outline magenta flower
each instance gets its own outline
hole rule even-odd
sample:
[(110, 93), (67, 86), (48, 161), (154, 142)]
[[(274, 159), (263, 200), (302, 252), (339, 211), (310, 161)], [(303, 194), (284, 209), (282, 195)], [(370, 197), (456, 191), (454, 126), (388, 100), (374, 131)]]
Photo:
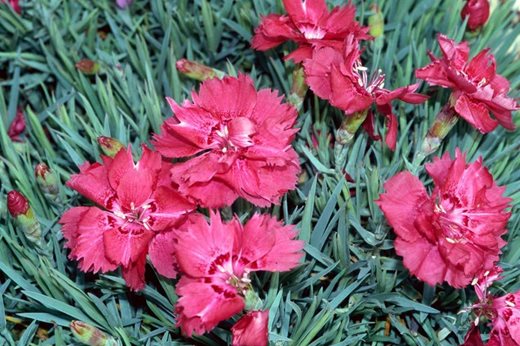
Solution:
[(153, 142), (159, 152), (166, 157), (175, 158), (189, 158), (174, 165), (171, 171), (172, 181), (179, 186), (179, 191), (204, 207), (220, 207), (232, 204), (240, 196), (259, 206), (268, 206), (273, 203), (278, 203), (282, 195), (294, 188), (300, 171), (298, 156), (291, 145), (297, 130), (293, 128), (298, 113), (291, 105), (283, 103), (276, 93), (267, 89), (256, 91), (252, 81), (247, 75), (241, 75), (237, 78), (227, 77), (221, 79), (210, 79), (201, 84), (199, 93), (192, 93), (193, 103), (186, 101), (180, 106), (171, 99), (167, 99), (175, 115), (164, 122), (160, 135), (155, 135)]
[[(438, 41), (442, 54), (442, 58), (437, 58), (431, 55), (432, 63), (416, 71), (417, 78), (423, 79), (432, 85), (438, 85), (452, 90), (450, 101), (451, 106), (454, 107), (454, 111), (482, 133), (487, 133), (495, 129), (499, 124), (511, 131), (515, 128), (512, 119), (511, 112), (518, 109), (516, 101), (507, 96), (510, 87), (508, 80), (496, 73), (496, 63), (493, 55), (486, 49), (477, 54), (473, 59), (469, 60), (469, 47), (467, 42), (457, 43), (443, 35), (438, 35)], [(490, 113), (494, 114), (494, 118), (490, 117)]]
[[(474, 280), (473, 284), (478, 297), (478, 302), (470, 307), (477, 316), (475, 322), (467, 333), (463, 346), (520, 346), (520, 291), (513, 293), (509, 293), (501, 297), (494, 296), (488, 292), (489, 287), (497, 280), (501, 279), (500, 275), (502, 271), (501, 267), (495, 266), (494, 268), (481, 274), (479, 278)], [(488, 341), (485, 345), (482, 340), (478, 324), (483, 319), (489, 320), (491, 325), (491, 330)]]
[(184, 334), (190, 336), (194, 333), (201, 334), (211, 330), (220, 322), (229, 318), (243, 310), (245, 304), (244, 297), (247, 291), (251, 289), (250, 273), (256, 271), (287, 271), (297, 266), (302, 256), (303, 241), (294, 240), (298, 231), (292, 226), (283, 226), (280, 222), (268, 215), (255, 214), (243, 227), (235, 216), (229, 223), (223, 223), (218, 213), (211, 212), (209, 225), (202, 215), (195, 216), (182, 226), (175, 249), (180, 270), (184, 274), (176, 286), (176, 292), (180, 297), (176, 306), (177, 322)]
[(13, 142), (21, 142), (20, 134), (21, 135), (25, 131), (26, 127), (26, 121), (25, 116), (22, 110), (22, 109), (19, 108), (16, 113), (15, 117), (14, 118), (9, 126), (8, 131), (7, 130), (8, 135)]
[(368, 34), (368, 28), (360, 26), (355, 20), (356, 7), (350, 3), (343, 7), (335, 7), (330, 13), (325, 0), (282, 0), (288, 15), (281, 15), (271, 14), (263, 18), (260, 24), (256, 29), (252, 42), (252, 48), (263, 51), (276, 47), (285, 41), (295, 41), (299, 47), (285, 58), (292, 59), (296, 62), (301, 62), (311, 57), (313, 48), (317, 46), (326, 46), (341, 49), (344, 40), (348, 34), (352, 34), (358, 39), (368, 39), (372, 37)]
[[(409, 103), (418, 104), (426, 100), (427, 96), (414, 92), (418, 88), (418, 84), (398, 88), (392, 91), (384, 88), (385, 77), (380, 70), (370, 79), (367, 70), (362, 64), (360, 57), (359, 43), (354, 36), (349, 35), (345, 41), (342, 53), (330, 47), (323, 47), (315, 50), (311, 59), (307, 59), (304, 63), (307, 83), (316, 95), (327, 100), (334, 106), (344, 111), (347, 116), (360, 112), (369, 111), (374, 103), (378, 111), (386, 117), (388, 130), (386, 137), (386, 143), (391, 150), (395, 150), (397, 138), (397, 119), (392, 110), (391, 102), (396, 99)], [(369, 117), (365, 121), (365, 128), (372, 132), (373, 115), (370, 111)]]
[(453, 161), (447, 153), (426, 166), (426, 170), (433, 180), (435, 187), (431, 195), (427, 194), (426, 190), (419, 179), (408, 172), (402, 172), (389, 179), (385, 184), (386, 193), (382, 194), (377, 202), (397, 236), (395, 246), (397, 254), (403, 257), (405, 267), (421, 280), (431, 285), (445, 281), (455, 288), (463, 288), (482, 273), (493, 268), (499, 257), (500, 249), (507, 243), (500, 237), (507, 232), (506, 226), (511, 214), (507, 211), (511, 199), (502, 196), (506, 188), (497, 186), (487, 168), (483, 166), (481, 158), (470, 164), (466, 164), (465, 157), (458, 149)]
[(60, 221), (67, 248), (72, 249), (68, 257), (78, 261), (81, 271), (102, 272), (112, 271), (121, 265), (123, 271), (123, 275), (129, 287), (135, 291), (144, 288), (144, 276), (146, 257), (149, 253), (152, 263), (159, 273), (170, 278), (176, 277), (173, 243), (175, 236), (174, 228), (194, 206), (183, 198), (171, 185), (168, 175), (168, 171), (171, 165), (162, 161), (160, 155), (143, 146), (143, 154), (141, 160), (134, 163), (130, 149), (121, 149), (114, 158), (103, 157), (103, 163), (86, 163), (80, 167), (80, 173), (72, 176), (66, 184), (97, 205), (89, 207), (74, 207), (65, 212)]
[(243, 316), (232, 328), (232, 346), (268, 346), (268, 332), (269, 310), (265, 310), (263, 311), (252, 311)]

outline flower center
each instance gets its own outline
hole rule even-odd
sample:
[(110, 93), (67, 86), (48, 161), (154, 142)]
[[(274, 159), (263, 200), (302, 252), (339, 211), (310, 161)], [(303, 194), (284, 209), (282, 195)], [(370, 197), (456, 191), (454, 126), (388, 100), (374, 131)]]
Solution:
[(367, 92), (371, 93), (376, 90), (384, 88), (385, 75), (383, 74), (381, 69), (378, 69), (376, 75), (375, 73), (369, 81), (367, 70), (368, 71), (367, 67), (362, 66), (360, 62), (356, 61), (352, 69), (353, 74), (357, 77), (358, 84), (367, 90)]
[(243, 117), (238, 117), (226, 123), (221, 123), (214, 131), (212, 136), (215, 144), (223, 153), (227, 153), (229, 151), (235, 151), (252, 146), (254, 144), (251, 137), (255, 132), (255, 125), (249, 118)]
[(307, 40), (318, 39), (323, 39), (326, 33), (326, 31), (319, 27), (313, 26), (304, 26), (300, 28), (300, 29), (304, 36)]
[[(217, 275), (223, 277), (226, 283), (234, 287), (243, 295), (251, 288), (251, 281), (249, 278), (249, 270), (245, 269), (241, 270), (240, 259), (236, 258), (236, 256), (230, 259), (230, 254), (225, 254), (217, 257), (211, 264), (209, 268), (208, 273), (212, 275)], [(233, 262), (237, 262), (236, 263), (239, 267), (235, 267)]]
[(136, 207), (132, 201), (130, 208), (119, 208), (113, 211), (114, 215), (122, 219), (127, 223), (141, 226), (150, 231), (154, 221), (152, 217), (152, 214), (156, 208), (153, 202), (146, 202), (140, 206)]

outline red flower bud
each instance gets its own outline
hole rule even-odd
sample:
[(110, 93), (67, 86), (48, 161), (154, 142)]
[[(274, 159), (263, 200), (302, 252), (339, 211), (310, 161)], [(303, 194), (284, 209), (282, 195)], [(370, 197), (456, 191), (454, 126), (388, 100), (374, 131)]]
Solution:
[(118, 153), (120, 149), (124, 147), (122, 143), (115, 139), (110, 137), (104, 136), (100, 136), (97, 140), (104, 154), (110, 157), (113, 157)]
[(197, 80), (202, 81), (216, 77), (222, 78), (225, 74), (223, 72), (212, 68), (197, 62), (186, 59), (181, 59), (176, 62), (176, 67), (178, 71), (184, 74), (190, 78)]
[(232, 328), (232, 346), (260, 346), (268, 344), (268, 330), (269, 310), (263, 311), (252, 311), (243, 316)]
[(479, 28), (485, 24), (489, 17), (490, 13), (490, 5), (489, 0), (467, 0), (467, 1), (461, 12), (461, 17), (463, 20), (467, 16), (469, 16), (467, 25), (470, 30), (475, 30)]
[(30, 207), (28, 202), (26, 198), (22, 194), (17, 191), (13, 190), (8, 193), (7, 201), (7, 205), (10, 215), (15, 218), (20, 215), (26, 214)]
[(12, 141), (19, 142), (21, 141), (19, 137), (25, 130), (26, 126), (26, 123), (24, 114), (22, 110), (18, 109), (16, 114), (8, 129), (8, 135)]
[(93, 75), (97, 73), (99, 71), (100, 67), (98, 63), (89, 59), (83, 59), (81, 60), (75, 64), (76, 68), (82, 72), (87, 75)]
[(35, 177), (45, 179), (45, 176), (50, 173), (50, 170), (48, 166), (44, 163), (39, 163), (35, 168)]

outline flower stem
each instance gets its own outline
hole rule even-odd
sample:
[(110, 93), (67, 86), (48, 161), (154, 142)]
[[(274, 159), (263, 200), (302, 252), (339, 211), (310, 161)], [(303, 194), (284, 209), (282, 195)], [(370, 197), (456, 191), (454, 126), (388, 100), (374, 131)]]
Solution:
[(363, 110), (365, 111), (358, 112), (351, 115), (345, 116), (340, 126), (337, 130), (335, 136), (334, 154), (336, 170), (337, 169), (341, 171), (346, 162), (346, 147), (352, 143), (355, 134), (359, 128), (365, 120), (367, 116), (368, 110)]
[(453, 106), (449, 103), (447, 103), (436, 116), (436, 118), (428, 131), (426, 136), (422, 143), (420, 151), (417, 153), (414, 159), (414, 166), (420, 165), (425, 158), (438, 150), (443, 140), (455, 125), (459, 118)]

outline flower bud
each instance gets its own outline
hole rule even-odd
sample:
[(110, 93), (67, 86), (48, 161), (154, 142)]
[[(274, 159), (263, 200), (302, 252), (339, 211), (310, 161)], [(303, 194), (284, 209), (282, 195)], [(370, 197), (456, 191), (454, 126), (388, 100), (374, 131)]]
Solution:
[(41, 247), (41, 228), (39, 223), (34, 214), (34, 213), (27, 200), (22, 194), (14, 190), (8, 193), (7, 200), (7, 205), (9, 212), (16, 222), (18, 227), (21, 229), (27, 239), (31, 242)]
[(269, 313), (268, 309), (263, 311), (252, 311), (243, 316), (232, 328), (232, 346), (262, 346), (268, 344), (268, 327)]
[(305, 95), (308, 89), (308, 85), (305, 81), (305, 75), (303, 67), (296, 67), (292, 74), (292, 81), (291, 92), (288, 97), (288, 101), (295, 106), (298, 111), (301, 108)]
[(221, 71), (207, 66), (197, 62), (186, 59), (181, 59), (176, 62), (176, 66), (177, 70), (185, 75), (190, 78), (197, 80), (202, 81), (216, 77), (220, 78), (224, 77), (225, 73)]
[(376, 38), (383, 35), (384, 31), (384, 18), (382, 13), (379, 7), (375, 4), (374, 3), (371, 7), (371, 8), (374, 13), (368, 18), (369, 31), (370, 35)]
[(25, 117), (23, 111), (19, 108), (15, 116), (8, 129), (8, 135), (12, 141), (17, 142), (21, 142), (21, 140), (19, 136), (25, 131), (26, 127), (26, 122)]
[(35, 168), (35, 177), (38, 184), (40, 188), (44, 193), (47, 196), (53, 199), (55, 199), (59, 192), (59, 182), (58, 178), (49, 168), (45, 163), (39, 163)]
[(473, 31), (479, 28), (484, 25), (487, 21), (489, 17), (490, 13), (490, 5), (489, 0), (467, 0), (466, 3), (461, 12), (461, 17), (463, 20), (467, 16), (469, 16), (467, 24), (468, 28)]
[(114, 157), (124, 145), (116, 139), (110, 137), (104, 136), (100, 136), (97, 140), (104, 154), (110, 157)]
[(96, 62), (89, 59), (83, 59), (78, 62), (75, 65), (78, 70), (87, 75), (93, 75), (99, 72), (100, 68), (100, 65)]
[(108, 335), (97, 328), (86, 323), (79, 321), (71, 321), (70, 326), (71, 330), (77, 340), (86, 345), (93, 346), (116, 346), (117, 344), (116, 340), (113, 337)]
[(13, 218), (17, 218), (19, 215), (23, 215), (27, 213), (30, 208), (29, 204), (26, 198), (22, 194), (14, 190), (8, 193), (8, 208), (9, 212)]

